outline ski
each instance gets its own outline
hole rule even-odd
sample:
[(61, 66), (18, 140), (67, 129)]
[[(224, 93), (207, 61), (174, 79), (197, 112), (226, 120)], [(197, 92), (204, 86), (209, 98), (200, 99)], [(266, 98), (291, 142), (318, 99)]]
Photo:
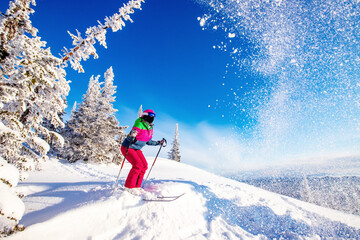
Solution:
[[(167, 196), (160, 195), (153, 197), (155, 198), (142, 198), (143, 201), (150, 202), (170, 202), (178, 199), (184, 195), (186, 193), (183, 193), (179, 195)], [(121, 185), (118, 185), (118, 189), (124, 191), (126, 191), (125, 187)], [(141, 195), (133, 195), (136, 196), (141, 197)]]
[(156, 198), (148, 199), (144, 198), (143, 201), (152, 202), (170, 202), (178, 199), (186, 193), (183, 193), (183, 194), (176, 196), (157, 196)]
[(186, 193), (183, 193), (179, 195), (170, 196), (166, 196), (160, 195), (156, 197), (158, 198), (164, 199), (167, 198), (178, 198), (184, 195)]

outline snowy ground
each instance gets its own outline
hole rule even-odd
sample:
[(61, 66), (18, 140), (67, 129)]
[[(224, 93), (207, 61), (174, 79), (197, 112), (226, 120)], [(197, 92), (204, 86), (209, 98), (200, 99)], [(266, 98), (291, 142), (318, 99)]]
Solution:
[[(26, 195), (24, 199), (26, 211), (20, 223), (26, 226), (26, 230), (15, 234), (5, 239), (38, 239), (74, 239), (78, 240), (85, 239), (199, 239), (303, 239), (338, 238), (360, 239), (360, 217), (321, 207), (276, 194), (232, 180), (209, 173), (187, 165), (159, 158), (144, 189), (164, 195), (176, 195), (185, 192), (184, 196), (173, 202), (145, 202), (140, 198), (118, 189), (111, 197), (112, 188), (120, 166), (93, 165), (81, 163), (70, 164), (53, 159), (46, 162), (43, 171), (32, 173), (29, 179), (18, 186), (18, 190)], [(130, 165), (126, 163), (120, 178), (120, 184), (124, 184), (124, 178), (128, 172)]]

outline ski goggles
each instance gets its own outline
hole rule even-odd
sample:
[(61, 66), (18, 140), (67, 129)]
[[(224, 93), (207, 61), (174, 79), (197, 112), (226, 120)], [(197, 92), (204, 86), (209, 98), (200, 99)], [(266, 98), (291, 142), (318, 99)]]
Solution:
[(145, 112), (147, 113), (143, 113), (143, 117), (144, 116), (154, 117), (155, 119), (156, 115), (156, 114), (152, 112)]

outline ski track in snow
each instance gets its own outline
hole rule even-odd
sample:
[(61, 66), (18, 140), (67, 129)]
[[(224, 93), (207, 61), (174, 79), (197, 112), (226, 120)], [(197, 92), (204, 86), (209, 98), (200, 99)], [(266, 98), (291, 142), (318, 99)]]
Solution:
[[(82, 163), (68, 164), (55, 160), (49, 161), (43, 171), (34, 173), (35, 176), (20, 184), (19, 189), (27, 195), (24, 199), (27, 210), (20, 223), (27, 227), (25, 231), (12, 235), (7, 239), (167, 239), (313, 239), (334, 238), (336, 239), (360, 239), (360, 217), (317, 206), (294, 199), (276, 194), (206, 172), (187, 165), (161, 159), (157, 163), (145, 188), (149, 191), (166, 196), (187, 193), (173, 202), (160, 203), (156, 202), (144, 202), (140, 197), (134, 196), (119, 189), (111, 195), (119, 167), (114, 165), (94, 165)], [(123, 184), (130, 166), (125, 164), (119, 183)], [(55, 180), (43, 176), (52, 176)]]

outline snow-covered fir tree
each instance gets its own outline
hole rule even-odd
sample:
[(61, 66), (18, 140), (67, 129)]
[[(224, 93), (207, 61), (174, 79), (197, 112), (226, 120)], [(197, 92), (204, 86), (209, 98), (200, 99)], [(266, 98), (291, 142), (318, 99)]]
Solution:
[(76, 110), (77, 106), (77, 102), (75, 101), (72, 108), (71, 115), (71, 117)]
[(115, 116), (116, 110), (113, 105), (115, 101), (116, 87), (113, 83), (114, 83), (114, 74), (111, 66), (104, 74), (104, 86), (102, 89), (99, 103), (98, 118), (98, 127), (99, 137), (96, 142), (98, 145), (99, 150), (97, 154), (97, 161), (106, 162), (110, 162), (114, 161), (119, 163), (121, 159), (118, 157), (123, 155), (120, 152), (121, 144), (126, 136), (126, 134), (123, 130), (127, 128), (127, 126), (119, 126), (119, 123)]
[(64, 126), (59, 114), (64, 112), (66, 106), (66, 97), (69, 91), (69, 85), (65, 78), (66, 74), (64, 70), (60, 67), (62, 60), (53, 56), (48, 48), (46, 48), (46, 42), (41, 41), (37, 35), (37, 29), (32, 26), (28, 16), (34, 11), (30, 8), (30, 3), (35, 4), (35, 1), (23, 0), (17, 0), (10, 3), (10, 7), (7, 12), (6, 16), (1, 19), (0, 32), (1, 45), (7, 56), (1, 59), (0, 68), (0, 74), (1, 110), (0, 115), (2, 124), (13, 131), (1, 134), (1, 156), (8, 162), (17, 166), (21, 171), (36, 168), (37, 163), (44, 157), (49, 149), (48, 144), (38, 136), (41, 136), (48, 140), (53, 139), (60, 141), (59, 135), (43, 126), (43, 120), (45, 119), (55, 127)]
[(95, 79), (93, 75), (89, 82), (88, 88), (86, 93), (83, 97), (83, 101), (75, 111), (73, 111), (71, 119), (67, 122), (67, 126), (62, 133), (65, 138), (65, 145), (61, 155), (70, 161), (84, 160), (87, 161), (92, 154), (93, 150), (91, 146), (92, 144), (92, 131), (91, 133), (92, 126), (96, 120), (96, 113), (98, 106), (98, 102), (101, 94), (100, 90), (99, 75)]
[(95, 77), (91, 77), (88, 89), (83, 98), (83, 102), (79, 104), (79, 108), (73, 111), (71, 119), (69, 120), (63, 134), (66, 139), (62, 155), (70, 161), (74, 161), (81, 160), (95, 162), (120, 162), (120, 147), (122, 142), (126, 135), (123, 130), (128, 127), (121, 127), (115, 116), (116, 111), (113, 106), (115, 99), (116, 88), (113, 84), (114, 76), (112, 68), (109, 68), (105, 74), (105, 83), (103, 89), (99, 80), (99, 76)]
[(300, 196), (302, 200), (309, 202), (313, 202), (312, 192), (310, 186), (309, 187), (309, 182), (305, 174), (303, 174), (303, 179), (301, 183)]
[[(50, 149), (47, 154), (50, 156), (57, 156), (57, 154), (64, 144), (64, 140), (61, 134), (61, 130), (63, 126), (58, 125), (60, 126), (55, 127), (49, 120), (45, 119), (44, 118), (42, 125), (44, 127), (50, 131), (51, 131), (52, 135), (51, 133), (50, 138), (48, 136), (39, 134), (41, 138), (49, 143), (50, 147)], [(65, 113), (64, 111), (63, 113), (59, 113), (59, 116), (62, 122), (64, 122), (63, 117)]]
[(176, 124), (175, 132), (171, 150), (170, 151), (168, 154), (169, 159), (174, 160), (178, 162), (180, 162), (181, 158), (179, 146), (180, 146), (179, 141), (179, 137), (178, 124)]
[(141, 117), (143, 112), (142, 105), (140, 105), (138, 112), (138, 118), (140, 118)]

